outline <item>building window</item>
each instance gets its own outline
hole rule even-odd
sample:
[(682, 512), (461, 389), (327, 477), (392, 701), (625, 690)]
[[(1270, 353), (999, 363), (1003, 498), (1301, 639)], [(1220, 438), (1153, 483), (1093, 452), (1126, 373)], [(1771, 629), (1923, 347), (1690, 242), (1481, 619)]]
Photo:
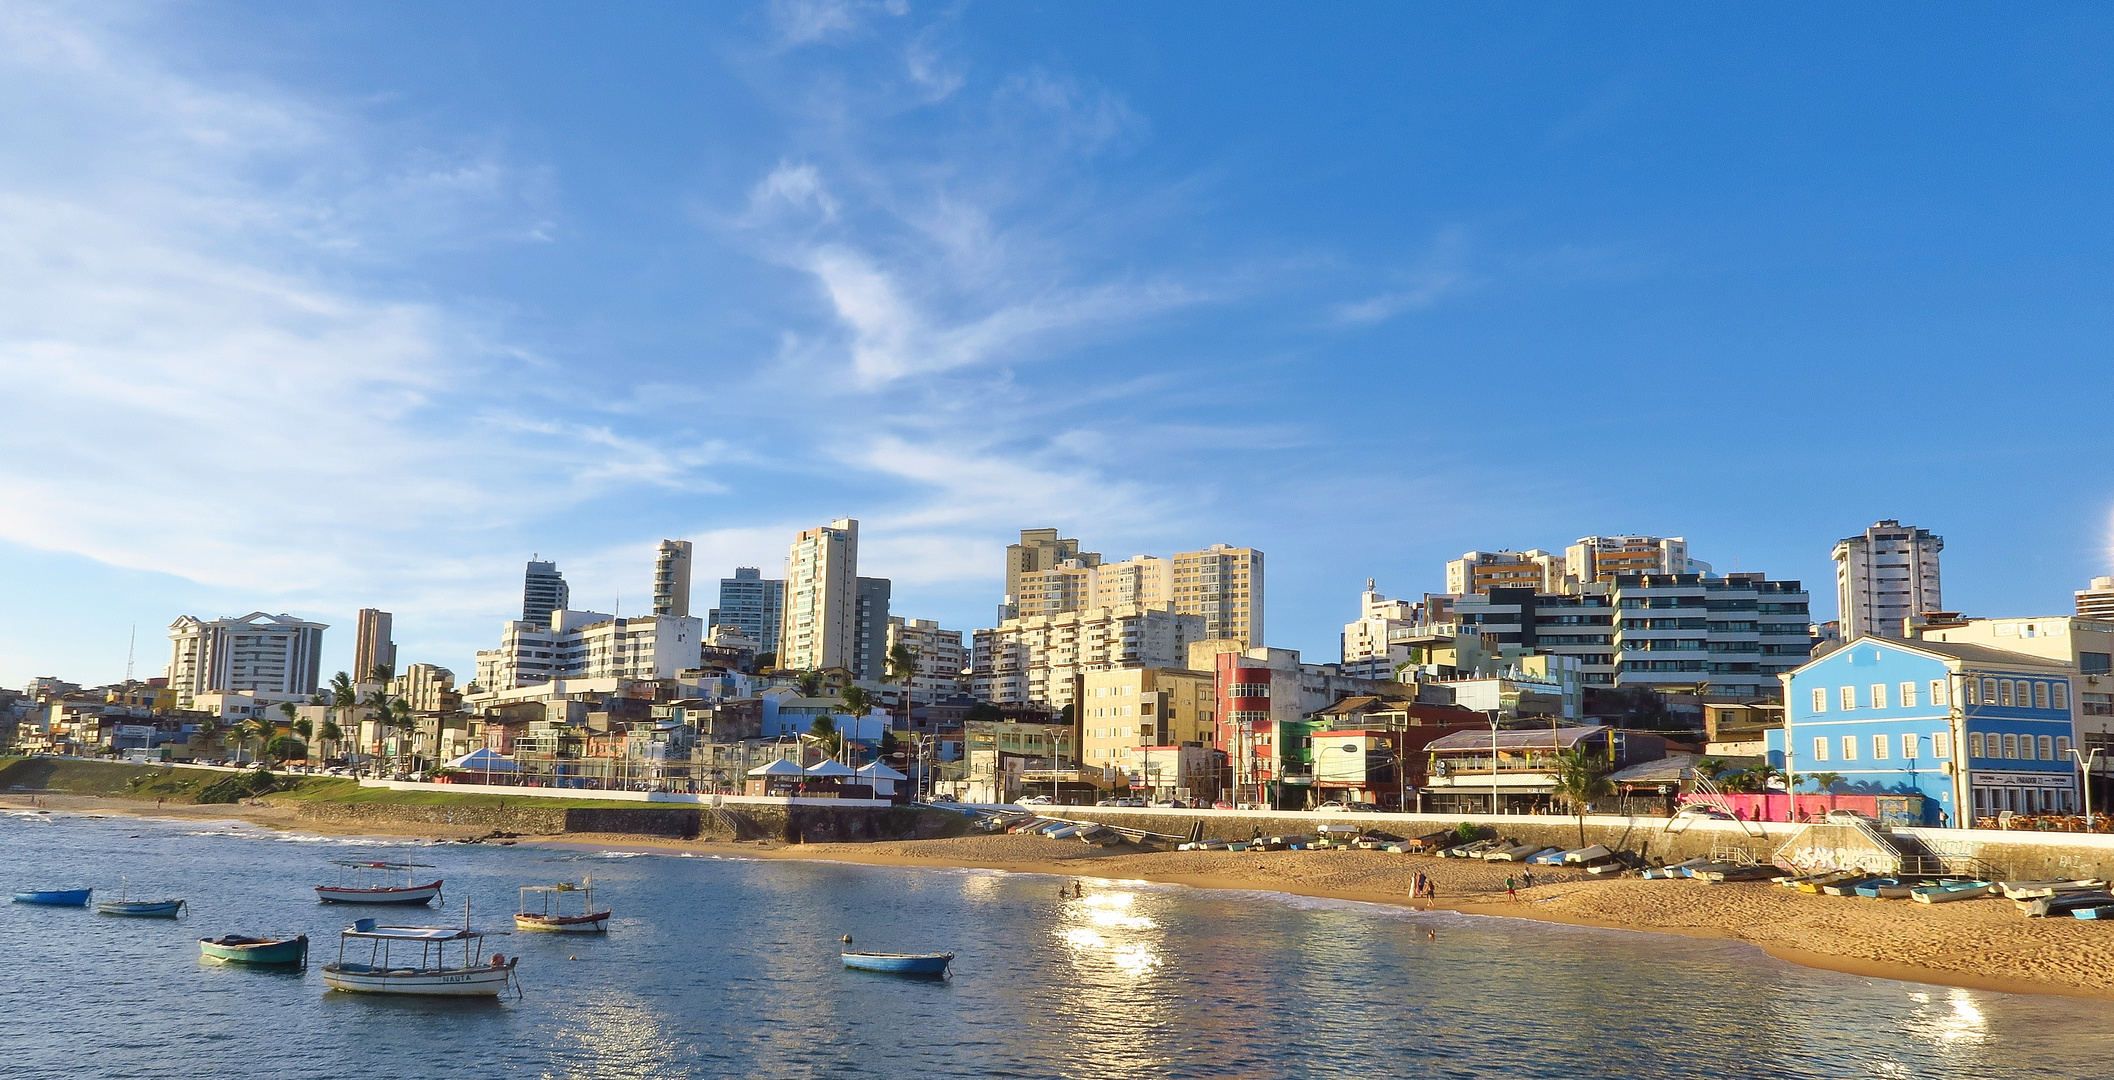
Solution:
[(1929, 684), (1929, 703), (1935, 707), (1944, 707), (1947, 703), (1946, 684), (1945, 680), (1931, 680)]
[(2040, 760), (2053, 760), (2055, 756), (2053, 736), (2042, 735), (2037, 737), (2038, 756)]
[(2042, 682), (2035, 682), (2033, 692), (2034, 708), (2044, 710), (2050, 708), (2050, 688), (2048, 683)]
[(1952, 737), (1950, 732), (1938, 732), (1933, 735), (1934, 757), (1941, 759), (1950, 759), (1952, 755)]
[(2011, 733), (2002, 734), (2002, 757), (2007, 760), (2018, 759), (2017, 736)]
[(1846, 762), (1857, 760), (1857, 741), (1855, 736), (1841, 736), (1842, 760)]
[(2071, 739), (2066, 736), (2056, 736), (2055, 741), (2055, 751), (2057, 759), (2068, 759), (2071, 750)]
[(1970, 752), (1972, 758), (1984, 758), (1988, 756), (1985, 752), (1985, 738), (1982, 732), (1973, 732), (1970, 736)]
[[(1999, 704), (2006, 707), (2013, 706), (2016, 699), (2021, 708), (2025, 706), (2023, 698), (2014, 698), (2014, 681), (2007, 679), (1999, 682)], [(2019, 682), (2018, 687), (2023, 688), (2024, 684)]]
[(2068, 682), (2059, 682), (2052, 685), (2052, 708), (2059, 710), (2068, 711), (2069, 705)]
[(1890, 759), (1890, 741), (1888, 736), (1882, 735), (1874, 735), (1872, 739), (1873, 755), (1875, 760), (1883, 761)]
[(1902, 682), (1899, 686), (1899, 703), (1902, 708), (1913, 708), (1917, 705), (1916, 696), (1917, 688), (1915, 682)]
[(1918, 756), (1918, 735), (1912, 734), (1902, 734), (1900, 738), (1901, 744), (1902, 758), (1909, 760), (1915, 760)]
[(1978, 684), (1977, 680), (1969, 679), (1963, 683), (1965, 697), (1964, 704), (1972, 706), (1979, 703)]
[(1997, 703), (1997, 689), (1998, 681), (1994, 678), (1982, 678), (1981, 683), (1981, 705), (1993, 705)]
[(1871, 707), (1875, 709), (1884, 709), (1888, 707), (1887, 700), (1887, 687), (1883, 684), (1872, 684), (1869, 688)]
[(1811, 690), (1812, 712), (1816, 714), (1821, 714), (1827, 711), (1826, 691), (1822, 688), (1815, 688)]
[(1814, 760), (1818, 762), (1824, 762), (1829, 760), (1829, 744), (1826, 737), (1814, 737), (1813, 742), (1813, 750)]
[(2080, 673), (2089, 675), (2114, 673), (2114, 654), (2093, 652), (2080, 652), (2078, 656)]
[(1840, 706), (1844, 711), (1854, 710), (1855, 706), (1855, 688), (1850, 686), (1845, 686), (1840, 688), (1839, 696)]

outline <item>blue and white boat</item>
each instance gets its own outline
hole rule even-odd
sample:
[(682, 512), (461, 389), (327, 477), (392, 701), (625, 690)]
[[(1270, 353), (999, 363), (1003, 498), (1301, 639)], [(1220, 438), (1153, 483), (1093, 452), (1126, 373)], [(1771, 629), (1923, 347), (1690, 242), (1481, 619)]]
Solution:
[(183, 899), (164, 900), (124, 900), (99, 902), (95, 905), (99, 914), (120, 916), (173, 918), (178, 916), (187, 904)]
[(943, 975), (947, 972), (955, 953), (905, 954), (854, 952), (843, 952), (842, 961), (846, 968), (896, 974)]
[(12, 902), (53, 906), (85, 907), (89, 902), (93, 889), (77, 889), (75, 890), (31, 890), (15, 892), (12, 896)]

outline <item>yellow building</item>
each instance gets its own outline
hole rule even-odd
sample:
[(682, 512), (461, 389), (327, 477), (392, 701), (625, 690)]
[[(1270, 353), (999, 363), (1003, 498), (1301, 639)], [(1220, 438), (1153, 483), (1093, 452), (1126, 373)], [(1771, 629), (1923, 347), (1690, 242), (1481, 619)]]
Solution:
[(1215, 721), (1215, 676), (1210, 672), (1167, 667), (1144, 667), (1086, 673), (1080, 677), (1076, 715), (1082, 768), (1112, 769), (1131, 777), (1140, 774), (1144, 747), (1211, 746)]
[(1177, 613), (1203, 616), (1208, 637), (1237, 639), (1250, 648), (1263, 645), (1265, 581), (1263, 552), (1216, 543), (1207, 550), (1176, 554), (1173, 559), (1172, 596)]

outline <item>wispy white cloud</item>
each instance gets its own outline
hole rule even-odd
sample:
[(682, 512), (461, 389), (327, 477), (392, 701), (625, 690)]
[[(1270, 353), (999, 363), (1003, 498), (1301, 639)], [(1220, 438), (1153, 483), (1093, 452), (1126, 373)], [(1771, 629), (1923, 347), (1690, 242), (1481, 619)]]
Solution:
[(1335, 322), (1350, 325), (1380, 324), (1405, 313), (1430, 309), (1444, 300), (1480, 287), (1483, 281), (1481, 276), (1466, 268), (1472, 248), (1466, 230), (1450, 226), (1436, 237), (1414, 267), (1395, 274), (1396, 287), (1364, 298), (1335, 305), (1330, 312)]

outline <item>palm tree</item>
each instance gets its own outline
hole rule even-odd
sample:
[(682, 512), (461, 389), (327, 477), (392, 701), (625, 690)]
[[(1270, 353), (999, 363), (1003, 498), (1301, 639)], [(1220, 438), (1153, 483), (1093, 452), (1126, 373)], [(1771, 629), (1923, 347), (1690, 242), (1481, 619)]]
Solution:
[(830, 757), (834, 758), (841, 749), (843, 742), (842, 735), (837, 729), (833, 719), (825, 715), (816, 717), (811, 724), (809, 734)]
[(803, 697), (820, 697), (823, 681), (821, 673), (813, 670), (801, 671), (795, 678), (796, 685)]
[(325, 758), (334, 757), (337, 742), (344, 736), (342, 730), (334, 720), (326, 719), (316, 733), (325, 746)]
[(889, 647), (886, 662), (887, 676), (890, 681), (899, 684), (906, 684), (915, 676), (918, 651), (905, 642), (898, 641)]
[[(346, 711), (357, 706), (357, 693), (351, 678), (346, 672), (340, 671), (329, 681), (328, 704), (335, 713), (334, 720), (345, 719)], [(342, 737), (343, 729), (334, 723), (330, 726), (337, 727), (338, 735), (332, 738)]]
[(1581, 748), (1559, 753), (1555, 760), (1553, 796), (1567, 804), (1577, 817), (1581, 847), (1586, 846), (1583, 818), (1590, 803), (1614, 794), (1614, 785), (1607, 779), (1611, 764), (1603, 757), (1587, 755)]
[(848, 685), (839, 694), (846, 711), (854, 718), (853, 732), (855, 737), (861, 729), (859, 722), (873, 710), (873, 701), (871, 695), (862, 688), (855, 685)]
[(416, 728), (416, 721), (407, 700), (401, 697), (391, 700), (383, 717), (397, 733), (397, 745), (399, 757), (405, 756), (403, 752), (407, 741)]
[(276, 722), (265, 715), (251, 718), (244, 726), (247, 735), (257, 741), (259, 761), (264, 759), (267, 746), (276, 733)]
[(1817, 772), (1809, 775), (1809, 779), (1814, 783), (1817, 793), (1826, 793), (1830, 795), (1829, 805), (1831, 810), (1835, 807), (1833, 792), (1834, 787), (1842, 782), (1843, 778), (1840, 774), (1832, 772)]

